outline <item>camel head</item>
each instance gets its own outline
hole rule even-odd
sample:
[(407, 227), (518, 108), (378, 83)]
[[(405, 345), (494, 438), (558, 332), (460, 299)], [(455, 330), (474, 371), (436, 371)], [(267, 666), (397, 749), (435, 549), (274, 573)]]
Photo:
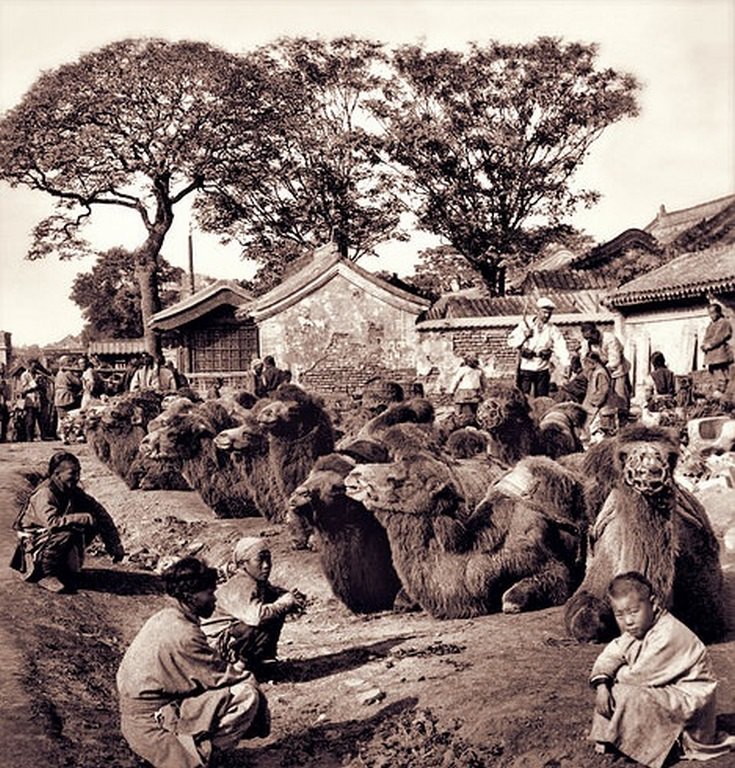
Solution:
[(457, 508), (463, 499), (446, 465), (429, 454), (413, 454), (388, 464), (361, 464), (356, 466), (345, 479), (346, 492), (349, 497), (364, 504), (369, 510), (394, 512), (420, 516), (439, 516)]
[(217, 449), (228, 452), (236, 452), (251, 455), (261, 455), (268, 451), (267, 435), (254, 416), (249, 415), (241, 425), (219, 432), (214, 439), (214, 443)]
[(529, 405), (525, 396), (518, 388), (499, 382), (493, 382), (486, 387), (483, 402), (479, 405), (476, 419), (481, 428), (493, 434), (508, 426), (515, 424), (525, 424), (531, 422)]
[(319, 424), (327, 418), (322, 402), (296, 385), (290, 384), (282, 384), (272, 395), (273, 400), (263, 407), (259, 412), (257, 418), (262, 427), (275, 437), (283, 439), (296, 439), (309, 433)]
[(615, 462), (623, 481), (628, 488), (646, 497), (655, 497), (672, 488), (674, 483), (673, 476), (679, 455), (678, 444), (670, 432), (663, 428), (649, 427), (635, 425), (622, 430), (617, 440), (617, 449), (615, 455)]

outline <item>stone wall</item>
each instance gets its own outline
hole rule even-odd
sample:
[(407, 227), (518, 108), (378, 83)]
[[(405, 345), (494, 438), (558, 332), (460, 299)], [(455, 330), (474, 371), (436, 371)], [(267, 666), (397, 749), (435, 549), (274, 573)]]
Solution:
[(375, 376), (387, 376), (407, 387), (416, 379), (419, 342), (416, 327), (417, 309), (400, 298), (379, 294), (369, 285), (362, 285), (342, 275), (338, 275), (320, 288), (291, 306), (259, 322), (261, 356), (272, 354), (279, 367), (291, 369), (295, 381), (307, 388), (323, 394), (343, 393), (357, 396), (366, 381)]

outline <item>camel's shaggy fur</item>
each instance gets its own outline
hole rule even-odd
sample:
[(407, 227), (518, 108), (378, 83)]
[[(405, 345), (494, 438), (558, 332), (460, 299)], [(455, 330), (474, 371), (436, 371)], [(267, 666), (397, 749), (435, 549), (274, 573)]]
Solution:
[[(721, 593), (722, 579), (718, 543), (704, 509), (694, 497), (676, 485), (673, 476), (679, 453), (676, 439), (666, 429), (634, 425), (623, 429), (618, 437), (601, 445), (582, 466), (598, 468), (598, 476), (588, 476), (587, 501), (591, 524), (584, 581), (565, 607), (565, 623), (571, 635), (582, 641), (604, 641), (617, 632), (606, 594), (607, 585), (615, 574), (633, 570), (641, 572), (649, 579), (662, 602), (706, 642), (719, 638), (724, 630), (724, 612)], [(605, 489), (609, 491), (600, 505), (600, 500)]]
[(287, 497), (282, 489), (282, 485), (275, 476), (269, 454), (269, 436), (258, 421), (258, 412), (271, 401), (263, 398), (243, 419), (238, 426), (220, 432), (213, 441), (218, 450), (230, 453), (243, 481), (248, 487), (256, 507), (262, 516), (271, 521), (283, 521), (287, 508)]
[(554, 404), (540, 417), (538, 431), (538, 446), (534, 452), (554, 459), (570, 454), (583, 451), (583, 446), (579, 435), (587, 420), (587, 413), (581, 405), (571, 402)]
[(351, 610), (360, 613), (391, 609), (401, 585), (392, 563), (390, 548), (385, 530), (361, 503), (344, 496), (344, 478), (355, 466), (355, 461), (336, 453), (318, 459), (308, 478), (291, 494), (288, 522), (292, 536), (303, 535), (304, 523), (315, 532), (316, 544), (324, 573), (335, 595)]
[(530, 408), (527, 397), (516, 387), (497, 380), (486, 385), (483, 402), (478, 406), (477, 417), (478, 425), (492, 436), (487, 451), (496, 459), (510, 467), (525, 456), (537, 453), (537, 429), (530, 413)]
[(140, 488), (145, 490), (162, 489), (187, 489), (188, 485), (177, 470), (170, 463), (165, 465), (150, 461), (139, 455), (139, 447), (145, 436), (148, 425), (161, 415), (161, 396), (153, 391), (142, 391), (124, 394), (92, 407), (85, 416), (85, 437), (99, 459), (109, 466), (112, 471), (123, 479), (130, 489)]
[[(292, 495), (288, 521), (292, 540), (302, 547), (313, 528), (325, 573), (336, 595), (354, 611), (376, 611), (389, 607), (398, 590), (399, 583), (392, 564), (390, 547), (385, 531), (368, 508), (345, 495), (343, 478), (359, 461), (395, 462), (405, 455), (412, 456), (418, 451), (429, 451), (451, 473), (457, 489), (457, 514), (468, 518), (492, 481), (503, 471), (483, 455), (466, 461), (453, 461), (443, 453), (430, 423), (416, 423), (416, 417), (424, 418), (428, 411), (425, 400), (408, 407), (394, 407), (387, 417), (372, 421), (363, 438), (352, 441), (338, 453), (318, 459), (310, 475)], [(397, 418), (408, 418), (409, 422), (397, 422)]]
[(387, 530), (394, 566), (408, 595), (436, 618), (463, 618), (502, 610), (513, 612), (562, 603), (572, 591), (580, 557), (580, 540), (584, 527), (582, 486), (571, 473), (545, 457), (524, 459), (513, 471), (500, 477), (467, 521), (457, 474), (450, 465), (424, 452), (387, 465), (357, 465), (345, 480), (347, 494), (370, 509)]
[[(272, 476), (285, 500), (308, 474), (318, 457), (334, 451), (334, 434), (330, 418), (321, 399), (292, 384), (281, 384), (272, 395), (272, 401), (260, 410), (257, 417), (259, 425), (268, 435), (268, 455)], [(284, 507), (278, 517), (282, 520), (286, 511)]]
[(172, 416), (169, 422), (148, 435), (143, 449), (152, 459), (173, 461), (190, 486), (199, 493), (206, 504), (211, 507), (218, 517), (235, 517), (252, 516), (258, 513), (247, 484), (243, 480), (239, 470), (229, 455), (217, 451), (213, 440), (218, 433), (238, 425), (235, 417), (228, 412), (228, 408), (216, 400), (210, 400)]

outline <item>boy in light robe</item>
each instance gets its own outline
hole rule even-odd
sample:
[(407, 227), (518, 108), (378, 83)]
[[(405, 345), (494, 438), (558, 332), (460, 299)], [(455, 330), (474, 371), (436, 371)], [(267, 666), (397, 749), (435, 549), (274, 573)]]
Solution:
[(303, 612), (306, 597), (296, 590), (289, 591), (274, 585), (269, 580), (272, 564), (271, 554), (266, 541), (257, 537), (244, 537), (237, 542), (228, 569), (232, 574), (228, 580), (218, 587), (216, 595), (218, 607), (214, 616), (203, 623), (203, 630), (212, 644), (223, 657), (231, 661), (239, 661), (260, 677), (275, 670), (272, 663), (277, 660), (277, 645), (285, 619), (288, 614)]
[(605, 647), (593, 666), (589, 683), (597, 690), (590, 739), (596, 743), (598, 752), (611, 748), (649, 768), (660, 768), (671, 754), (687, 759), (706, 760), (735, 750), (735, 737), (715, 732), (715, 694), (717, 685), (706, 648), (696, 635), (661, 606), (648, 580), (637, 571), (616, 575), (609, 585), (608, 593), (615, 617), (622, 634)]
[(156, 768), (193, 768), (210, 765), (214, 753), (232, 751), (242, 738), (267, 736), (270, 725), (267, 703), (252, 674), (241, 665), (228, 665), (218, 657), (209, 645), (200, 627), (200, 620), (211, 616), (214, 609), (217, 572), (196, 558), (188, 557), (171, 564), (162, 574), (166, 592), (173, 599), (172, 604), (153, 615), (143, 626), (127, 650), (117, 673), (122, 733), (133, 751)]

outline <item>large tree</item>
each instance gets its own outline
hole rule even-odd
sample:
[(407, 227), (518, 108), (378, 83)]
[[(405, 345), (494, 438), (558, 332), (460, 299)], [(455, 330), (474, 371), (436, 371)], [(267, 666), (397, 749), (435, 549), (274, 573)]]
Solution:
[(28, 258), (35, 259), (51, 254), (68, 259), (89, 249), (81, 230), (94, 211), (102, 208), (132, 211), (143, 225), (142, 241), (132, 255), (141, 297), (142, 322), (148, 348), (154, 352), (158, 341), (146, 322), (160, 307), (157, 280), (162, 246), (173, 222), (175, 205), (202, 190), (209, 179), (221, 176), (228, 165), (252, 154), (251, 139), (256, 127), (267, 123), (270, 108), (258, 70), (250, 61), (202, 43), (145, 39), (116, 42), (41, 76), (22, 100), (0, 123), (0, 179), (47, 193), (56, 200), (56, 212), (36, 226)]
[[(140, 338), (143, 334), (140, 287), (135, 274), (135, 263), (130, 252), (120, 248), (113, 248), (99, 256), (97, 261), (90, 271), (78, 274), (73, 282), (70, 297), (81, 309), (86, 322), (84, 335), (87, 340), (110, 338)], [(184, 272), (181, 268), (172, 266), (162, 257), (159, 261), (158, 276), (159, 294), (162, 306), (167, 306), (180, 298), (180, 287)]]
[(374, 102), (375, 114), (385, 123), (388, 155), (406, 169), (405, 190), (414, 202), (419, 227), (444, 238), (480, 272), (492, 292), (501, 292), (502, 263), (528, 250), (527, 229), (557, 226), (581, 204), (590, 205), (598, 199), (598, 192), (574, 189), (573, 176), (604, 129), (624, 117), (637, 114), (637, 83), (631, 75), (596, 66), (597, 46), (543, 38), (526, 45), (509, 45), (493, 42), (483, 46), (472, 44), (466, 52), (428, 51), (419, 45), (402, 46), (394, 51), (393, 62), (397, 74), (384, 102)]
[(382, 97), (388, 71), (387, 58), (380, 43), (349, 37), (328, 40), (287, 37), (253, 52), (262, 72), (267, 73), (269, 93), (275, 108), (264, 131), (259, 138), (259, 153), (246, 163), (226, 168), (213, 194), (199, 200), (201, 222), (209, 229), (224, 234), (241, 242), (250, 256), (262, 261), (264, 252), (276, 257), (265, 260), (268, 269), (276, 271), (297, 253), (332, 240), (353, 260), (372, 251), (375, 245), (396, 235), (404, 204), (397, 194), (397, 175), (380, 157), (381, 129), (365, 106), (372, 100)]

